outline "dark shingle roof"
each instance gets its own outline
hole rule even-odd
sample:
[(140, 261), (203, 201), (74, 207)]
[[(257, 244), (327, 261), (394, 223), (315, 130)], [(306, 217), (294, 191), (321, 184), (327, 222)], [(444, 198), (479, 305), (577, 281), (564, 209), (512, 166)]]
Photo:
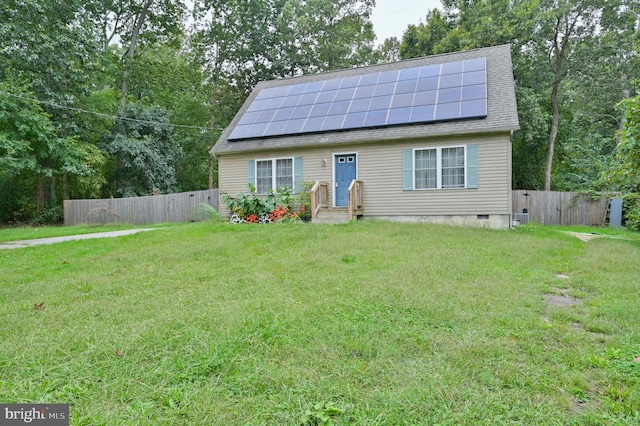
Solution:
[[(303, 76), (299, 77), (261, 82), (256, 86), (230, 124), (224, 131), (212, 150), (216, 154), (257, 151), (297, 147), (308, 147), (322, 145), (355, 144), (365, 142), (447, 135), (505, 131), (515, 130), (519, 128), (510, 50), (509, 44), (492, 47), (426, 57), (390, 63)], [(371, 73), (405, 69), (434, 64), (442, 64), (476, 58), (486, 58), (487, 80), (487, 118), (412, 124), (395, 126), (334, 131), (233, 140), (228, 139), (262, 89), (267, 89), (304, 83), (324, 81), (342, 77), (357, 76)]]

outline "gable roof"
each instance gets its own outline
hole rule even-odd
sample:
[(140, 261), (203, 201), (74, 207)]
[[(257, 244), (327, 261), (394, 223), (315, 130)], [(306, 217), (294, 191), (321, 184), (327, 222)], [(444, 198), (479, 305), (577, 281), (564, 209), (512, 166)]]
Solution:
[(258, 83), (241, 108), (212, 149), (212, 153), (219, 154), (324, 145), (351, 144), (366, 142), (488, 132), (511, 131), (519, 128), (510, 50), (510, 45), (495, 46), (396, 62)]

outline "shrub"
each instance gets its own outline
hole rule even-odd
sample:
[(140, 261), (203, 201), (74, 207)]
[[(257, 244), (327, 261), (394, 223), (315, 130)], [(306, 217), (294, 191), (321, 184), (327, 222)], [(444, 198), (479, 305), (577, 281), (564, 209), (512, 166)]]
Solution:
[(31, 225), (52, 225), (61, 224), (64, 219), (64, 212), (62, 206), (57, 206), (50, 208), (43, 211), (37, 216), (33, 218), (30, 222)]
[(300, 212), (299, 217), (305, 222), (311, 221), (311, 189), (313, 188), (314, 182), (312, 181), (304, 181), (302, 187), (302, 191), (301, 191), (299, 200), (300, 204)]
[(225, 204), (233, 213), (232, 218), (232, 223), (265, 223), (291, 221), (300, 221), (298, 214), (294, 212), (291, 206), (293, 195), (292, 190), (287, 187), (282, 187), (276, 192), (270, 190), (267, 196), (262, 196), (258, 194), (254, 185), (248, 184), (249, 191), (248, 194), (242, 193), (235, 198), (230, 197), (227, 193), (223, 193), (222, 200)]

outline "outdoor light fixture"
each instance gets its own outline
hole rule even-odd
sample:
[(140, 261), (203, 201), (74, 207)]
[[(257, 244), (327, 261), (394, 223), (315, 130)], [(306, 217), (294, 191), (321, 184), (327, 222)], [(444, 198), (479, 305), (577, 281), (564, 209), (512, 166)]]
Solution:
[(327, 163), (327, 161), (324, 157), (321, 161), (322, 168), (323, 167), (325, 167)]

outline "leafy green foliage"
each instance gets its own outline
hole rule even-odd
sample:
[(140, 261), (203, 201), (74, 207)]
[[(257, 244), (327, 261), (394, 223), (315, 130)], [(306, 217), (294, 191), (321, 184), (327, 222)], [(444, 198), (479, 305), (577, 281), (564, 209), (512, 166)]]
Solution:
[(329, 401), (321, 401), (313, 404), (312, 408), (307, 409), (301, 419), (301, 424), (306, 425), (330, 426), (334, 425), (332, 418), (345, 412), (333, 402)]
[[(26, 220), (70, 197), (86, 197), (134, 195), (203, 188), (217, 183), (216, 163), (207, 153), (255, 84), (261, 80), (358, 65), (372, 61), (373, 30), (369, 18), (373, 0), (294, 1), (219, 1), (119, 0), (104, 2), (41, 0), (25, 2), (7, 0), (0, 11), (0, 80), (13, 90), (37, 99), (37, 107), (24, 110), (9, 107), (2, 99), (5, 123), (29, 123), (19, 129), (5, 126), (0, 151), (0, 186), (8, 188), (0, 221)], [(46, 149), (19, 144), (16, 131), (31, 131), (31, 143), (45, 138), (34, 133), (37, 123), (46, 135)], [(192, 6), (196, 23), (188, 35), (187, 6)], [(116, 114), (147, 123), (115, 121)]]
[(622, 131), (620, 143), (617, 148), (616, 158), (617, 160), (616, 164), (610, 172), (609, 178), (623, 187), (629, 190), (637, 192), (640, 191), (640, 96), (625, 100), (622, 104), (625, 114), (625, 119)]
[(26, 99), (32, 99), (30, 94), (24, 91), (12, 89), (7, 83), (0, 83), (0, 178), (8, 178), (16, 176), (23, 172), (31, 172), (42, 171), (38, 159), (49, 155), (53, 146), (57, 145), (55, 130), (50, 121), (49, 117), (39, 106), (37, 102), (30, 101)]
[(311, 191), (315, 183), (314, 181), (304, 181), (302, 184), (302, 188), (299, 194), (300, 212), (300, 217), (303, 221), (307, 222), (311, 220)]
[(258, 194), (255, 186), (249, 183), (248, 185), (249, 193), (241, 193), (235, 198), (230, 197), (227, 193), (222, 193), (222, 200), (231, 211), (235, 215), (241, 220), (251, 223), (264, 222), (283, 222), (300, 221), (298, 214), (294, 213), (292, 205), (293, 197), (293, 193), (291, 189), (285, 186), (281, 187), (277, 192), (270, 189), (269, 193), (265, 196)]
[(118, 183), (117, 192), (123, 196), (150, 195), (156, 193), (170, 193), (176, 184), (176, 164), (182, 154), (181, 148), (173, 137), (171, 125), (166, 111), (155, 108), (147, 108), (133, 104), (127, 110), (127, 119), (119, 123), (118, 130), (106, 144), (105, 150), (117, 159), (115, 174)]
[(405, 59), (435, 54), (446, 50), (441, 44), (454, 28), (454, 21), (446, 16), (438, 9), (428, 10), (426, 18), (426, 22), (415, 25), (409, 25), (405, 32), (400, 46), (399, 53), (401, 58)]
[[(104, 157), (94, 145), (88, 144), (74, 136), (60, 137), (59, 132), (51, 118), (34, 99), (34, 95), (26, 90), (14, 87), (6, 83), (0, 82), (0, 181), (2, 186), (19, 188), (15, 196), (8, 190), (0, 218), (2, 222), (29, 220), (31, 216), (43, 214), (46, 207), (44, 201), (44, 182), (62, 177), (70, 180), (91, 179), (104, 161)], [(56, 192), (51, 190), (49, 207), (54, 212), (61, 210), (56, 208)], [(39, 188), (41, 198), (37, 200), (30, 196), (29, 185)], [(45, 220), (46, 223), (55, 223), (61, 215), (57, 213), (48, 217), (57, 219)]]
[(235, 198), (230, 197), (227, 193), (222, 193), (222, 202), (225, 203), (232, 213), (236, 214), (242, 218), (252, 215), (258, 216), (258, 218), (272, 211), (276, 206), (276, 194), (272, 189), (265, 198), (257, 193), (256, 187), (251, 184), (248, 184), (248, 193), (241, 193)]
[(231, 119), (255, 84), (259, 81), (362, 65), (374, 61), (373, 42), (375, 37), (369, 17), (374, 2), (370, 0), (322, 0), (302, 1), (298, 0), (280, 1), (275, 0), (250, 2), (244, 1), (213, 0), (196, 2), (194, 12), (197, 19), (196, 30), (192, 38), (193, 49), (206, 71), (212, 94), (210, 101), (216, 123), (225, 126)]
[(640, 232), (640, 194), (636, 193), (628, 193), (623, 196), (623, 217), (625, 225), (629, 229), (635, 231)]
[(63, 223), (64, 215), (63, 208), (60, 206), (55, 206), (44, 210), (34, 217), (28, 222), (33, 226), (38, 225), (54, 225)]

